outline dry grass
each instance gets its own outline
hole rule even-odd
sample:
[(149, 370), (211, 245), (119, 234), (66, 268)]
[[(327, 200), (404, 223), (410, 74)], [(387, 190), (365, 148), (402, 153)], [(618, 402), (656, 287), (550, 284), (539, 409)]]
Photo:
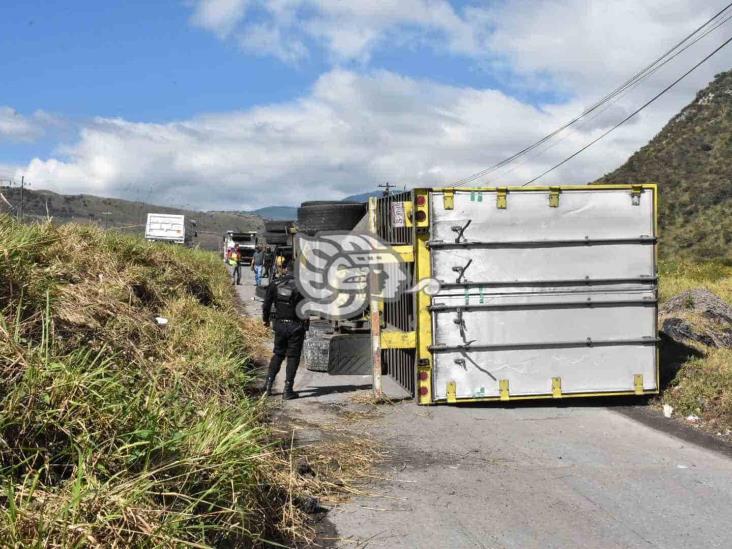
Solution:
[[(246, 396), (253, 378), (248, 369), (265, 331), (240, 319), (234, 308), (230, 281), (219, 259), (212, 254), (171, 246), (153, 245), (134, 238), (105, 233), (93, 227), (40, 225), (22, 226), (0, 216), (0, 538), (5, 546), (34, 547), (260, 546), (280, 539), (285, 546), (308, 537), (304, 511), (286, 511), (296, 486), (286, 480), (290, 459), (266, 427), (263, 402)], [(165, 317), (168, 325), (159, 325), (154, 318)]]
[(682, 292), (696, 288), (704, 288), (716, 294), (728, 303), (732, 303), (732, 266), (713, 262), (702, 263), (687, 261), (668, 261), (660, 263), (659, 268), (660, 281), (659, 286), (661, 303)]
[[(695, 415), (700, 417), (702, 425), (713, 432), (732, 438), (732, 350), (711, 348), (694, 342), (688, 344), (701, 353), (701, 357), (688, 359), (681, 367), (671, 385), (660, 398), (661, 402), (671, 405), (681, 416)], [(732, 267), (717, 263), (667, 262), (660, 265), (660, 297), (662, 302), (684, 291), (696, 288), (705, 288), (716, 294), (728, 303), (732, 303)], [(696, 326), (704, 326), (703, 322), (690, 313), (673, 315), (680, 316)]]
[(732, 438), (732, 349), (707, 349), (704, 357), (691, 359), (685, 363), (671, 386), (663, 396), (662, 401), (671, 405), (680, 416), (697, 415), (709, 430)]
[[(20, 225), (0, 216), (0, 538), (6, 547), (127, 547), (308, 545), (315, 537), (307, 512), (311, 496), (331, 501), (354, 494), (379, 457), (372, 443), (341, 433), (320, 444), (292, 448), (292, 440), (271, 430), (266, 403), (253, 392), (252, 358), (268, 352), (269, 331), (255, 319), (242, 318), (236, 310), (229, 277), (216, 255), (172, 246), (156, 245), (85, 226)], [(154, 318), (165, 317), (168, 325), (159, 325)]]

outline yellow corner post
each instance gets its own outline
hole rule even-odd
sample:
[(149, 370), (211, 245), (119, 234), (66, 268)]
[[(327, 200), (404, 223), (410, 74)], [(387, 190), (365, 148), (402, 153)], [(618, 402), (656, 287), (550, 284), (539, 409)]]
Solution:
[[(417, 400), (420, 405), (432, 403), (432, 355), (429, 349), (432, 342), (432, 321), (429, 309), (431, 298), (423, 289), (418, 292), (416, 297), (417, 317), (417, 348), (416, 352), (417, 374)], [(415, 239), (415, 266), (416, 280), (419, 281), (431, 277), (431, 260), (428, 246), (429, 236), (429, 191), (425, 189), (415, 190), (414, 213)]]

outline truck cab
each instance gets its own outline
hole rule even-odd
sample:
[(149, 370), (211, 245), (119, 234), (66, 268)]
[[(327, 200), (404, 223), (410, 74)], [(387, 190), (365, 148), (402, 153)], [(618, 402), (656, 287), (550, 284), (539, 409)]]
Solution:
[(223, 241), (223, 256), (225, 261), (229, 256), (235, 247), (238, 245), (240, 254), (240, 262), (246, 264), (251, 264), (256, 247), (256, 232), (249, 231), (243, 232), (227, 231), (224, 236)]

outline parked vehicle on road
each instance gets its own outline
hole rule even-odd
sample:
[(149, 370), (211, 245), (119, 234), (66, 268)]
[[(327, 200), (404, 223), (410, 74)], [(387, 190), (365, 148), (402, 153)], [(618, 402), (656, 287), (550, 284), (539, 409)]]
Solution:
[(186, 220), (184, 215), (153, 213), (148, 213), (145, 231), (145, 238), (149, 241), (156, 241), (169, 242), (179, 244), (190, 244), (194, 236), (196, 236), (195, 226), (195, 222), (191, 222), (191, 228), (186, 229)]
[(247, 265), (251, 264), (252, 258), (254, 254), (256, 246), (256, 237), (257, 233), (253, 231), (243, 232), (237, 232), (229, 230), (223, 235), (223, 259), (227, 260), (233, 249), (238, 245), (241, 258), (240, 262)]

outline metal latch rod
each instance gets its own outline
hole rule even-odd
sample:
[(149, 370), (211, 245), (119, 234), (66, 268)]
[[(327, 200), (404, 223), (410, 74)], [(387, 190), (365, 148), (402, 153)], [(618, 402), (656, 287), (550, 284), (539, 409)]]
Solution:
[(472, 219), (469, 219), (465, 225), (463, 226), (456, 225), (451, 227), (452, 231), (458, 233), (455, 239), (455, 243), (461, 243), (461, 240), (465, 231), (470, 225), (472, 223)]
[(460, 284), (465, 272), (470, 265), (472, 264), (473, 260), (472, 258), (468, 260), (468, 262), (463, 266), (454, 266), (452, 267), (452, 271), (458, 273), (458, 276), (456, 280), (456, 284)]

